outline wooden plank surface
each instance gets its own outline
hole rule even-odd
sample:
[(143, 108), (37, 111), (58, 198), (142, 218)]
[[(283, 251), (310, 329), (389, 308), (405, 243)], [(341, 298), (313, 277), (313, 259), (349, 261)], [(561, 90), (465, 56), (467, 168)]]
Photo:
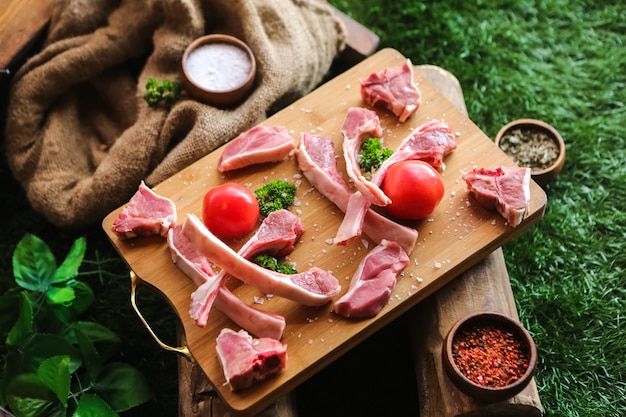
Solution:
[[(123, 207), (117, 209), (104, 219), (103, 227), (116, 248), (141, 279), (152, 285), (168, 299), (181, 318), (189, 347), (196, 360), (227, 404), (237, 412), (248, 415), (257, 413), (389, 322), (402, 314), (503, 244), (538, 221), (545, 210), (546, 194), (532, 181), (529, 215), (518, 228), (509, 227), (499, 215), (472, 204), (460, 175), (476, 166), (513, 165), (510, 161), (477, 126), (439, 93), (420, 73), (416, 71), (415, 78), (423, 94), (423, 103), (417, 114), (404, 124), (399, 124), (391, 114), (383, 110), (379, 111), (386, 145), (393, 148), (413, 129), (434, 118), (446, 120), (457, 134), (458, 148), (446, 158), (446, 168), (442, 175), (446, 189), (444, 199), (430, 219), (414, 223), (420, 234), (410, 264), (399, 279), (390, 302), (377, 317), (367, 320), (345, 320), (332, 313), (330, 305), (319, 308), (304, 307), (276, 296), (258, 306), (286, 316), (287, 326), (283, 341), (288, 344), (289, 362), (286, 370), (279, 376), (240, 393), (232, 393), (225, 382), (221, 368), (215, 356), (215, 337), (221, 328), (234, 325), (217, 311), (213, 313), (205, 330), (196, 327), (188, 317), (189, 298), (195, 287), (172, 263), (166, 242), (158, 237), (121, 241), (110, 231), (112, 223)], [(286, 126), (295, 138), (304, 131), (327, 135), (335, 141), (339, 156), (341, 147), (340, 127), (348, 107), (362, 105), (357, 80), (384, 68), (401, 65), (405, 59), (397, 50), (383, 49), (264, 122)], [(344, 248), (328, 244), (342, 219), (342, 213), (301, 179), (297, 194), (302, 204), (297, 207), (307, 228), (291, 258), (301, 270), (314, 266), (332, 271), (346, 291), (352, 273), (373, 242), (363, 238)], [(187, 213), (200, 214), (202, 197), (209, 188), (225, 181), (237, 181), (254, 189), (273, 178), (300, 179), (295, 160), (246, 169), (226, 175), (219, 174), (215, 167), (220, 154), (219, 149), (154, 188), (156, 192), (172, 199), (177, 206), (180, 222)], [(256, 297), (264, 297), (256, 289), (243, 285), (233, 289), (244, 301), (251, 302)], [(344, 169), (341, 157), (338, 161), (339, 170)]]

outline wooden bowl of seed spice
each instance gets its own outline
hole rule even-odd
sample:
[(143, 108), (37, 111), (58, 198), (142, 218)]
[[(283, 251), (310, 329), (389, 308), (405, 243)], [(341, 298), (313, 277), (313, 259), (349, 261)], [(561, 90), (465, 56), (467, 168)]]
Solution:
[(534, 119), (521, 119), (510, 122), (501, 128), (494, 139), (495, 144), (511, 158), (518, 166), (531, 168), (531, 176), (540, 186), (544, 187), (555, 179), (561, 171), (565, 162), (565, 146), (563, 138), (555, 128), (543, 121)]
[(537, 351), (534, 341), (526, 329), (516, 320), (506, 315), (494, 312), (482, 312), (467, 316), (453, 325), (445, 338), (442, 350), (443, 366), (451, 380), (460, 390), (482, 402), (495, 402), (515, 396), (529, 384), (533, 376), (537, 360)]

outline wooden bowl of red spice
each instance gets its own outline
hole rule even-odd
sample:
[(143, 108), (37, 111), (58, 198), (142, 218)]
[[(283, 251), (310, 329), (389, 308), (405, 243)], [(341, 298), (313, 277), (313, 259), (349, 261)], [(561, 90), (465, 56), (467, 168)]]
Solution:
[(565, 162), (565, 144), (561, 135), (554, 127), (543, 121), (534, 119), (518, 119), (503, 126), (496, 135), (494, 140), (495, 144), (511, 158), (518, 166), (530, 168), (533, 180), (543, 187), (555, 180), (562, 170)]
[(443, 365), (449, 377), (461, 391), (483, 402), (493, 402), (503, 400), (514, 396), (524, 389), (531, 381), (537, 363), (537, 353), (535, 343), (526, 329), (517, 321), (503, 314), (492, 312), (483, 312), (471, 315), (458, 321), (450, 330), (446, 336), (442, 351)]

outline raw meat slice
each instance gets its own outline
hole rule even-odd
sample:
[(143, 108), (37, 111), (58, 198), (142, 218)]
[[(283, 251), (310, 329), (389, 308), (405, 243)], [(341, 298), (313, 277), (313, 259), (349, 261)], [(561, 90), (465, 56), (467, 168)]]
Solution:
[(271, 338), (261, 338), (255, 339), (243, 330), (236, 332), (231, 329), (223, 328), (217, 338), (216, 352), (227, 382), (233, 391), (243, 390), (252, 386), (257, 383), (277, 374), (287, 366), (287, 345)]
[(191, 244), (182, 233), (182, 225), (176, 225), (168, 231), (167, 240), (173, 262), (177, 267), (193, 280), (198, 287), (203, 284), (208, 280), (215, 275), (214, 271), (206, 258), (201, 255), (193, 248)]
[(165, 237), (169, 229), (175, 225), (177, 219), (176, 208), (173, 202), (167, 198), (158, 195), (154, 192), (141, 181), (137, 191), (130, 199), (112, 225), (112, 229), (122, 240), (140, 236), (159, 235)]
[(282, 338), (286, 325), (286, 321), (283, 316), (267, 311), (255, 308), (245, 303), (231, 292), (225, 286), (221, 286), (214, 303), (215, 307), (227, 316), (234, 322), (250, 333), (258, 337), (267, 337), (278, 340)]
[[(300, 138), (300, 142), (296, 154), (299, 167), (305, 177), (317, 190), (334, 204), (344, 213), (348, 210), (348, 203), (352, 192), (337, 170), (335, 149), (332, 140), (326, 136), (320, 135), (313, 135), (303, 131)], [(418, 234), (415, 229), (400, 224), (379, 214), (369, 208), (365, 213), (365, 217), (362, 223), (363, 231), (378, 244), (384, 239), (392, 240), (398, 242), (407, 253), (411, 253), (416, 242)]]
[[(264, 252), (276, 256), (283, 256), (293, 251), (296, 242), (304, 232), (304, 225), (299, 218), (287, 210), (279, 210), (269, 214), (264, 220), (254, 236), (244, 244), (239, 251), (239, 255), (248, 259), (259, 253)], [(216, 277), (201, 285), (192, 295), (190, 315), (201, 328), (206, 325), (215, 294), (227, 275), (226, 271), (221, 271)]]
[(370, 251), (361, 262), (352, 278), (348, 291), (334, 304), (334, 311), (339, 315), (350, 318), (368, 318), (376, 316), (388, 302), (396, 282), (396, 276), (405, 269), (409, 262), (406, 252), (395, 242), (385, 241)]
[(183, 223), (183, 233), (198, 251), (230, 274), (268, 294), (273, 294), (287, 298), (307, 306), (320, 306), (330, 301), (341, 289), (337, 279), (329, 272), (316, 267), (300, 273), (288, 275), (274, 272), (261, 267), (247, 260), (239, 255), (207, 229), (198, 217), (189, 213)]
[(229, 142), (224, 148), (218, 162), (218, 170), (221, 172), (229, 171), (256, 164), (281, 161), (289, 155), (296, 147), (293, 139), (289, 134), (286, 128), (282, 126), (273, 126), (257, 125), (251, 129), (240, 134)]
[(400, 122), (404, 122), (417, 111), (421, 103), (421, 93), (418, 88), (413, 79), (413, 67), (409, 58), (402, 66), (388, 68), (380, 72), (371, 74), (368, 78), (360, 81), (361, 88), (360, 92), (363, 101), (372, 107), (378, 105), (382, 106), (388, 109), (396, 116)]
[(346, 114), (342, 127), (343, 141), (342, 148), (346, 166), (346, 171), (348, 175), (354, 182), (355, 187), (373, 204), (380, 206), (384, 206), (390, 203), (390, 200), (377, 185), (372, 183), (363, 176), (359, 163), (359, 155), (363, 142), (369, 138), (376, 137), (380, 138), (382, 134), (382, 130), (379, 119), (376, 113), (370, 110), (359, 107), (351, 107)]
[[(380, 187), (389, 168), (395, 163), (405, 160), (422, 160), (437, 168), (443, 168), (443, 158), (457, 147), (456, 142), (448, 123), (437, 120), (432, 120), (422, 125), (404, 139), (396, 150), (377, 170), (370, 181), (372, 186)], [(363, 212), (369, 208), (371, 203), (365, 195), (358, 191), (350, 197), (347, 211), (335, 237), (335, 243), (345, 245), (361, 235)]]
[(199, 327), (205, 327), (211, 306), (213, 305), (246, 331), (259, 337), (270, 337), (280, 340), (286, 325), (284, 317), (249, 306), (233, 294), (225, 286), (221, 285), (222, 279), (214, 274), (207, 260), (194, 249), (186, 237), (181, 232), (182, 226), (177, 226), (169, 230), (168, 241), (174, 263), (190, 278), (194, 281), (198, 288), (192, 295), (192, 299), (190, 307), (190, 316)]
[(507, 222), (511, 226), (515, 227), (521, 223), (527, 211), (530, 198), (530, 187), (531, 169), (526, 167), (501, 167), (493, 169), (476, 168), (463, 176), (469, 190), (481, 206), (487, 209), (496, 210)]

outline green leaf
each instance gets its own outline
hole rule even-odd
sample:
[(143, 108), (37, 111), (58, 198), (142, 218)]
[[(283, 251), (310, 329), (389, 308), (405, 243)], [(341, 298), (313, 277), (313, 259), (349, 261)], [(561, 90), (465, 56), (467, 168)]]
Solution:
[(77, 322), (72, 324), (71, 328), (77, 332), (81, 332), (95, 345), (100, 356), (104, 359), (111, 357), (113, 354), (118, 352), (121, 341), (118, 335), (109, 329), (97, 323), (84, 321), (82, 322)]
[(24, 372), (22, 362), (23, 362), (21, 352), (15, 349), (9, 349), (3, 357), (3, 367), (0, 376), (0, 405), (7, 405), (7, 388), (10, 382), (18, 375)]
[(84, 394), (81, 398), (75, 411), (71, 417), (118, 417), (118, 414), (110, 408), (108, 404), (100, 397), (94, 394)]
[(25, 367), (29, 370), (33, 372), (47, 359), (53, 356), (62, 355), (68, 355), (70, 359), (69, 367), (70, 373), (74, 372), (81, 366), (82, 362), (80, 352), (66, 340), (59, 336), (47, 334), (35, 334), (29, 339), (27, 343), (23, 345), (22, 351), (24, 355)]
[(102, 360), (95, 347), (93, 342), (89, 339), (85, 333), (77, 329), (75, 333), (83, 360), (83, 364), (91, 379), (95, 379), (101, 370)]
[(49, 389), (53, 391), (63, 406), (63, 407), (67, 407), (67, 401), (70, 391), (71, 374), (69, 370), (70, 357), (66, 355), (54, 356), (42, 362), (42, 363), (36, 373)]
[(64, 282), (77, 276), (79, 268), (83, 260), (86, 249), (86, 239), (83, 237), (75, 240), (70, 251), (62, 263), (56, 271), (52, 282), (57, 283)]
[(14, 252), (12, 260), (13, 266), (13, 271), (16, 283), (21, 287), (28, 290), (38, 292), (45, 292), (54, 278), (57, 268), (54, 256), (47, 244), (37, 237), (31, 234), (26, 234), (19, 242)]
[(19, 314), (17, 319), (8, 334), (6, 343), (9, 345), (17, 346), (23, 343), (33, 332), (33, 315), (32, 304), (30, 299), (25, 291), (20, 293)]
[(12, 292), (6, 292), (0, 296), (0, 338), (3, 338), (11, 330), (19, 316), (19, 312), (21, 307), (21, 299), (22, 295), (20, 293)]
[(124, 411), (148, 401), (152, 395), (144, 376), (136, 369), (127, 364), (121, 363), (113, 363), (104, 367), (94, 384), (96, 391), (116, 411)]
[(7, 400), (12, 413), (17, 417), (36, 417), (49, 415), (52, 411), (60, 406), (51, 390), (45, 385), (37, 375), (29, 373), (19, 375), (10, 382), (7, 388)]
[(71, 281), (70, 285), (74, 292), (75, 297), (71, 305), (56, 304), (52, 305), (55, 314), (62, 323), (72, 323), (78, 316), (89, 308), (95, 299), (94, 293), (88, 285), (78, 281)]
[(69, 306), (75, 298), (75, 293), (72, 287), (50, 287), (46, 293), (48, 301), (52, 304), (62, 305)]

